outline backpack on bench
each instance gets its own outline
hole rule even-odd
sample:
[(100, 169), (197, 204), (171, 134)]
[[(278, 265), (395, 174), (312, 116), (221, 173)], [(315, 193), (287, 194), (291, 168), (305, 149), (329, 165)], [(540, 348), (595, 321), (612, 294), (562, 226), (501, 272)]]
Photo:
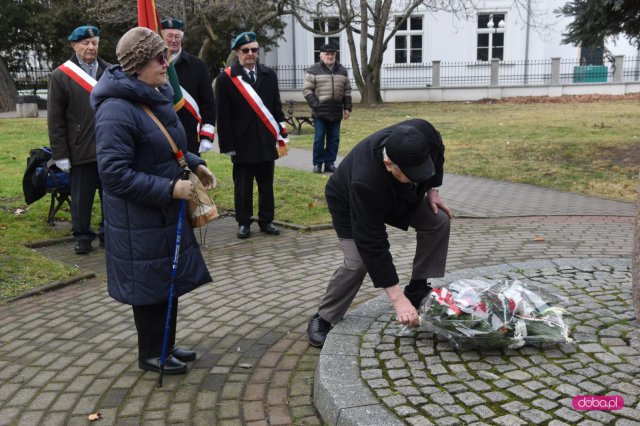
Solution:
[(45, 196), (45, 194), (55, 188), (67, 188), (69, 185), (69, 174), (62, 171), (56, 166), (52, 158), (52, 153), (49, 147), (41, 147), (30, 151), (25, 172), (22, 180), (24, 197), (27, 204), (30, 204)]

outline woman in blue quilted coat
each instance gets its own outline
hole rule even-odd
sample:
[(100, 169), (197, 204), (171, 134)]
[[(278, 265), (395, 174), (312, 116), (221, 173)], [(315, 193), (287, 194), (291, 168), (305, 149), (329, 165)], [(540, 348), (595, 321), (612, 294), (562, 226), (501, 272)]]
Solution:
[[(167, 81), (167, 49), (161, 37), (147, 28), (137, 27), (124, 34), (116, 49), (119, 64), (108, 68), (91, 94), (91, 105), (96, 111), (96, 136), (98, 169), (103, 184), (108, 288), (109, 295), (118, 301), (132, 306), (138, 336), (139, 368), (149, 371), (159, 371), (164, 327), (168, 302), (172, 263), (175, 247), (180, 201), (191, 199), (195, 194), (191, 182), (179, 179), (180, 169), (167, 138), (140, 105), (147, 105), (165, 127), (184, 154), (190, 170), (194, 170), (206, 187), (211, 189), (214, 177), (201, 158), (188, 152), (184, 130), (173, 108), (173, 91)], [(184, 217), (171, 324), (164, 370), (164, 374), (181, 374), (187, 371), (187, 362), (196, 359), (195, 352), (175, 347), (177, 298), (212, 280), (192, 229)]]

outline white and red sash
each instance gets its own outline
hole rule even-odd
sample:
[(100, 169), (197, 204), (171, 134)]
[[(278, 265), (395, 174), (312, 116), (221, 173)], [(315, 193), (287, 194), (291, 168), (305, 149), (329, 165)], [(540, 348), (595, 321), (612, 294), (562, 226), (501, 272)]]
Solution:
[(97, 81), (87, 73), (79, 66), (70, 60), (68, 60), (63, 64), (57, 67), (74, 81), (88, 92), (91, 93), (94, 87), (97, 83)]
[(231, 68), (227, 68), (225, 71), (240, 93), (245, 99), (276, 140), (276, 148), (284, 148), (288, 142), (287, 132), (284, 123), (279, 123), (283, 130), (283, 134), (280, 133), (280, 128), (275, 118), (265, 105), (260, 97), (250, 84), (244, 81), (241, 76), (231, 77)]
[(215, 136), (215, 129), (213, 125), (203, 123), (203, 121), (196, 101), (195, 100), (184, 87), (180, 86), (183, 95), (184, 101), (184, 108), (186, 108), (198, 122), (197, 128), (197, 132), (201, 137), (206, 138), (214, 142)]

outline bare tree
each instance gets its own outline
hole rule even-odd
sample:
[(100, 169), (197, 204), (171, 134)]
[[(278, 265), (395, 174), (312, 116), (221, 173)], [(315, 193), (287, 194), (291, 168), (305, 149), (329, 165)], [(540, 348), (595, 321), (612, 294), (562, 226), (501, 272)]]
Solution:
[[(345, 32), (355, 81), (363, 103), (373, 105), (382, 102), (380, 87), (383, 57), (391, 40), (417, 9), (431, 13), (446, 11), (462, 19), (470, 17), (477, 9), (477, 0), (215, 0), (156, 0), (160, 14), (183, 17), (188, 26), (200, 25), (206, 35), (198, 46), (200, 57), (204, 57), (204, 52), (212, 45), (221, 45), (228, 42), (230, 27), (261, 32), (270, 36), (263, 45), (276, 42), (281, 33), (265, 31), (265, 27), (272, 25), (285, 15), (293, 15), (298, 23), (305, 29), (316, 34), (327, 36)], [(134, 18), (135, 11), (127, 0), (104, 0), (94, 5), (94, 11), (101, 19), (109, 21)], [(338, 16), (340, 27), (331, 31), (320, 29), (313, 25), (314, 19), (328, 19)], [(519, 14), (526, 10), (527, 0), (514, 0), (513, 5)], [(224, 63), (229, 64), (235, 57), (231, 54)], [(534, 15), (534, 27), (537, 26)], [(228, 54), (227, 46), (224, 54)]]
[[(316, 1), (309, 0), (291, 2), (285, 10), (295, 16), (300, 24), (307, 30), (320, 35), (331, 35), (345, 30), (355, 82), (361, 95), (361, 103), (374, 105), (382, 102), (380, 86), (383, 57), (388, 45), (399, 29), (420, 6), (430, 12), (446, 10), (453, 14), (465, 17), (474, 9), (474, 0), (393, 0), (358, 1), (338, 0), (322, 0)], [(337, 14), (340, 20), (341, 27), (337, 30), (330, 32), (321, 31), (307, 23), (305, 18), (327, 18)], [(356, 41), (355, 35), (359, 35), (359, 42)]]
[(14, 111), (16, 107), (16, 96), (17, 94), (14, 82), (10, 75), (6, 66), (2, 59), (0, 57), (0, 112), (5, 112)]

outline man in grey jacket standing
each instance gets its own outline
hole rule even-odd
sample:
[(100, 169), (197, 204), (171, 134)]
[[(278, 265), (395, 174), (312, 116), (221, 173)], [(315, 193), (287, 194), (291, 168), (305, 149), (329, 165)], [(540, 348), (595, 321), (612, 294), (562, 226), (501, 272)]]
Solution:
[(352, 109), (351, 88), (347, 70), (336, 61), (337, 46), (330, 44), (325, 44), (320, 49), (320, 61), (309, 68), (306, 73), (303, 88), (303, 94), (313, 111), (315, 133), (313, 151), (313, 173), (321, 173), (323, 163), (325, 172), (332, 172), (336, 171), (335, 162), (337, 157), (339, 145), (339, 136), (341, 120), (349, 117)]
[[(91, 228), (91, 215), (96, 189), (100, 187), (96, 158), (96, 148), (93, 110), (89, 107), (89, 96), (98, 79), (109, 65), (98, 57), (99, 37), (99, 29), (92, 26), (82, 26), (75, 29), (68, 38), (74, 53), (69, 60), (54, 70), (51, 76), (48, 92), (48, 127), (50, 143), (55, 164), (63, 171), (70, 173), (71, 211), (73, 234), (76, 244), (74, 249), (76, 254), (86, 254), (90, 252), (95, 234)], [(105, 246), (101, 219), (99, 234), (100, 246)]]

